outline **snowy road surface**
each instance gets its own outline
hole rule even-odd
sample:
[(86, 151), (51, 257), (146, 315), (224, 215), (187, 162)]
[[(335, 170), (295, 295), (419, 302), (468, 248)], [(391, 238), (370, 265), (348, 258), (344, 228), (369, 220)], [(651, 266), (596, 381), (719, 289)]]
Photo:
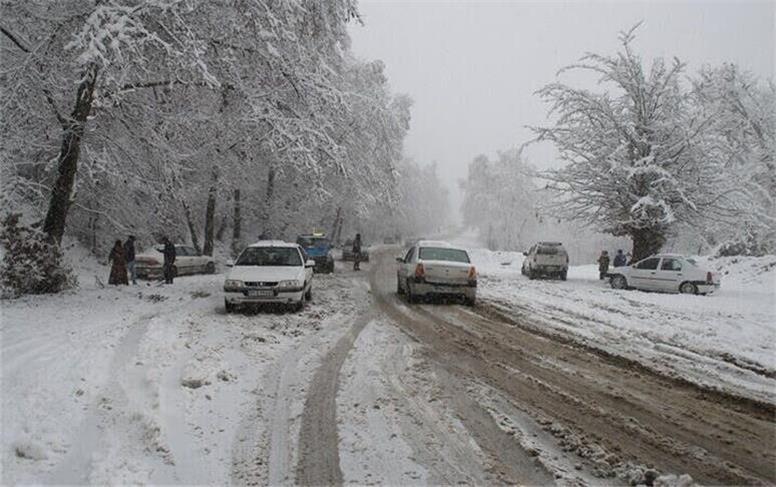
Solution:
[[(773, 364), (769, 360), (773, 329), (761, 316), (767, 309), (721, 311), (717, 296), (704, 302), (706, 326), (719, 325), (719, 332), (696, 341), (686, 336), (698, 329), (671, 297), (636, 293), (613, 305), (606, 289), (580, 280), (582, 297), (603, 313), (568, 304), (581, 296), (551, 282), (529, 282), (523, 278), (484, 268), (481, 305), (473, 309), (454, 304), (408, 305), (395, 294), (394, 249), (376, 250), (362, 274), (339, 268), (333, 276), (317, 276), (313, 302), (301, 313), (224, 314), (220, 291), (223, 275), (180, 278), (173, 287), (83, 288), (74, 293), (4, 302), (2, 321), (2, 483), (313, 484), (345, 483), (366, 484), (630, 484), (654, 475), (669, 485), (692, 479), (700, 483), (751, 484), (776, 482), (776, 435)], [(737, 312), (749, 331), (749, 340), (735, 349), (723, 337), (735, 327)], [(676, 324), (672, 333), (644, 328), (667, 315)], [(650, 300), (664, 312), (655, 314), (631, 312)]]

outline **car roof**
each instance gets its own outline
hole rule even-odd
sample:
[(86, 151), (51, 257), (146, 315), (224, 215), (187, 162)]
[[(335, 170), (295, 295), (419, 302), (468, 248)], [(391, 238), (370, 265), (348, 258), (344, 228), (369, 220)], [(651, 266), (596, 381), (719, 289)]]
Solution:
[(656, 257), (660, 258), (661, 257), (682, 258), (687, 258), (688, 256), (682, 254), (670, 253), (659, 253), (649, 257)]
[(560, 242), (541, 241), (537, 243), (540, 245), (546, 245), (557, 246), (561, 246), (564, 245)]
[(286, 242), (281, 240), (262, 240), (249, 245), (248, 247), (294, 247), (295, 249), (299, 245), (295, 243)]
[(425, 240), (421, 240), (416, 243), (417, 246), (422, 247), (435, 247), (452, 248), (456, 248), (449, 243), (444, 241)]

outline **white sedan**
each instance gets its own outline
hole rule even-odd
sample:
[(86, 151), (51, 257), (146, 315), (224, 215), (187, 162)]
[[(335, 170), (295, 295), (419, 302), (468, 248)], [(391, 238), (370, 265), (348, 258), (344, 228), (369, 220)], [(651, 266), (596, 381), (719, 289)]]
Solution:
[(608, 273), (611, 287), (615, 289), (628, 289), (633, 288), (652, 291), (658, 291), (689, 294), (700, 294), (704, 295), (712, 293), (720, 287), (720, 280), (718, 274), (701, 267), (696, 260), (682, 255), (672, 254), (658, 254), (642, 260), (630, 266), (616, 267)]
[[(214, 274), (216, 269), (214, 258), (197, 252), (193, 247), (184, 245), (175, 245), (176, 257), (173, 267), (173, 273), (177, 276), (201, 273)], [(158, 279), (162, 277), (163, 273), (163, 266), (164, 258), (162, 245), (153, 248), (151, 252), (136, 254), (136, 270), (138, 277), (146, 279)]]
[(229, 313), (239, 306), (275, 303), (290, 305), (299, 310), (303, 309), (305, 301), (312, 300), (312, 287), (314, 260), (308, 260), (302, 248), (297, 244), (280, 241), (261, 241), (247, 247), (233, 264), (228, 263), (232, 268), (226, 278), (224, 285), (225, 309)]
[(466, 250), (455, 247), (446, 242), (430, 241), (421, 240), (413, 245), (403, 257), (396, 257), (399, 264), (397, 272), (397, 293), (406, 295), (409, 302), (414, 303), (417, 299), (429, 296), (456, 296), (463, 297), (465, 303), (472, 307), (476, 301), (477, 275), (475, 267), (471, 264), (470, 259)]

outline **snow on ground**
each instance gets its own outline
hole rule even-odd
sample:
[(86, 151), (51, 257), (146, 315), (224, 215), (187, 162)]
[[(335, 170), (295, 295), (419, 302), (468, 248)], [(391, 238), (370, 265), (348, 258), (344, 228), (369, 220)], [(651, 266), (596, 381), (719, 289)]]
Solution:
[(598, 278), (596, 264), (570, 266), (568, 281), (542, 280), (530, 281), (519, 273), (524, 256), (518, 252), (495, 252), (478, 248), (469, 237), (470, 254), (481, 276), (480, 296), (514, 318), (523, 316), (554, 333), (560, 333), (593, 347), (636, 360), (645, 365), (694, 382), (725, 389), (750, 398), (776, 403), (776, 257), (700, 258), (700, 263), (722, 273), (722, 287), (712, 296), (698, 296), (614, 290)]
[[(224, 314), (221, 290), (223, 275), (178, 277), (172, 287), (142, 282), (139, 286), (101, 287), (95, 276), (106, 282), (109, 270), (79, 249), (71, 249), (67, 255), (79, 274), (79, 289), (52, 296), (30, 296), (3, 302), (1, 319), (2, 355), (2, 483), (117, 484), (226, 484), (251, 475), (241, 470), (254, 461), (258, 449), (266, 450), (272, 432), (258, 431), (269, 422), (255, 420), (260, 408), (269, 400), (280, 403), (288, 415), (293, 408), (301, 409), (302, 394), (290, 398), (276, 397), (276, 367), (309, 341), (304, 369), (314, 371), (315, 343), (335, 339), (352, 317), (353, 308), (343, 304), (349, 296), (332, 276), (321, 276), (313, 302), (301, 313), (268, 312), (255, 314)], [(307, 376), (301, 374), (293, 388), (303, 392)], [(267, 484), (266, 471), (257, 476)]]

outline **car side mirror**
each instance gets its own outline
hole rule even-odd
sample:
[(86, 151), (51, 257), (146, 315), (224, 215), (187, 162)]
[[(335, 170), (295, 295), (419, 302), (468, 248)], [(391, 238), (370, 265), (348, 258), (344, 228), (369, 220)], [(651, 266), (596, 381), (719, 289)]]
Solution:
[(528, 253), (527, 252), (523, 252), (521, 253), (525, 256), (528, 256)]
[(404, 263), (404, 259), (401, 257), (396, 257), (396, 261), (400, 263)]
[(315, 266), (315, 261), (311, 259), (306, 261), (305, 266), (307, 268), (314, 268)]
[(228, 267), (233, 267), (234, 265), (234, 261), (230, 259), (226, 261), (225, 265)]

